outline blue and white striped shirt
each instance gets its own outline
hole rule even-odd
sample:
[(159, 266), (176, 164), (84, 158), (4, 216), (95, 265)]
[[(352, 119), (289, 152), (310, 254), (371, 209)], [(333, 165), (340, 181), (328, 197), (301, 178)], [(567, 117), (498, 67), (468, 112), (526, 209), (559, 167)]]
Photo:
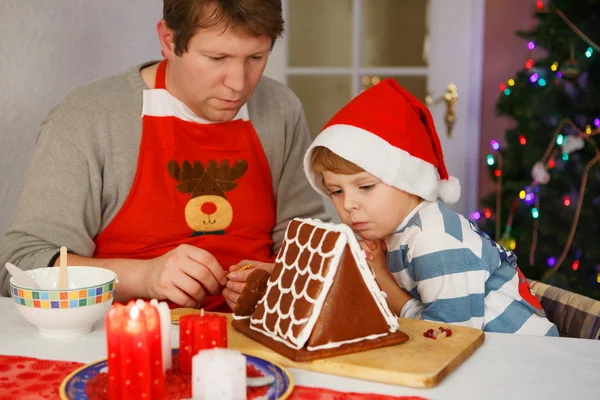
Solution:
[(519, 295), (516, 255), (495, 242), (470, 221), (438, 202), (422, 201), (393, 233), (385, 238), (388, 250), (387, 259), (388, 267), (397, 282), (415, 298), (402, 308), (401, 317), (422, 319), (473, 327), (484, 331), (536, 335), (558, 336), (558, 328), (543, 316), (537, 315), (533, 307)]

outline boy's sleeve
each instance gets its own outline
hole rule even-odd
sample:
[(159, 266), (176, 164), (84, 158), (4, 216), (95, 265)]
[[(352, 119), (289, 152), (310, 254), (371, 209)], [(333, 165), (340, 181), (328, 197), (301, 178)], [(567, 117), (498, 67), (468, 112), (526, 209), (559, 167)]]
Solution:
[(484, 314), (485, 282), (489, 274), (487, 266), (472, 250), (464, 246), (462, 242), (445, 232), (435, 232), (431, 233), (423, 233), (418, 237), (408, 255), (409, 259), (408, 271), (414, 280), (422, 304), (421, 319), (456, 324), (481, 329), (483, 328)]
[(400, 313), (400, 318), (419, 319), (423, 319), (422, 314), (424, 307), (422, 303), (416, 299), (413, 298), (406, 303), (403, 307)]

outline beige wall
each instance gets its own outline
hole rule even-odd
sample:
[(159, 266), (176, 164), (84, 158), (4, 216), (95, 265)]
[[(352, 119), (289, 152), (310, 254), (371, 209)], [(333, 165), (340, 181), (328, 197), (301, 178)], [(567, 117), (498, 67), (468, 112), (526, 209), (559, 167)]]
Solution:
[(514, 123), (510, 119), (496, 116), (495, 104), (500, 94), (499, 85), (513, 76), (525, 63), (528, 53), (525, 41), (514, 34), (515, 30), (526, 30), (532, 25), (532, 12), (535, 1), (525, 0), (486, 0), (485, 17), (484, 51), (482, 91), (479, 189), (480, 196), (488, 193), (493, 190), (493, 182), (486, 171), (485, 156), (491, 152), (490, 141), (495, 139), (502, 143), (504, 138), (504, 131)]

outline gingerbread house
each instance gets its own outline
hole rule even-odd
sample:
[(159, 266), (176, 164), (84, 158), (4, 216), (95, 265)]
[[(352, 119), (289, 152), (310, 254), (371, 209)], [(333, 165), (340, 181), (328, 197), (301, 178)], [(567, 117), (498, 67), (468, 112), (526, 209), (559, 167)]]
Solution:
[(407, 336), (399, 330), (398, 320), (387, 305), (385, 294), (380, 288), (361, 248), (350, 228), (346, 225), (327, 223), (310, 219), (293, 219), (288, 226), (282, 246), (276, 259), (275, 269), (266, 284), (256, 284), (249, 280), (247, 287), (261, 288), (253, 293), (256, 306), (249, 307), (245, 304), (236, 309), (233, 326), (259, 342), (296, 361), (301, 361), (354, 352), (399, 343), (406, 340)]

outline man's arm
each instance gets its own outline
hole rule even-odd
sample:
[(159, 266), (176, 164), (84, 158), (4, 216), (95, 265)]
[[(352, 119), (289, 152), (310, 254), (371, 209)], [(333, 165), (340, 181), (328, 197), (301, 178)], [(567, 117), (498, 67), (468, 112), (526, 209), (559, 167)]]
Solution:
[[(93, 266), (108, 269), (116, 273), (118, 281), (118, 290), (115, 291), (115, 300), (121, 302), (126, 302), (131, 299), (140, 298), (152, 298), (147, 285), (143, 283), (148, 280), (149, 264), (148, 260), (118, 259), (102, 259), (79, 256), (75, 254), (67, 254), (68, 265), (73, 266)], [(55, 266), (59, 265), (60, 260), (57, 258), (54, 264)]]
[(294, 95), (294, 122), (292, 132), (286, 132), (286, 142), (284, 146), (285, 157), (281, 176), (276, 190), (277, 212), (276, 223), (272, 235), (276, 252), (279, 248), (288, 224), (293, 218), (314, 218), (329, 221), (330, 217), (325, 210), (322, 197), (313, 190), (305, 176), (303, 162), (304, 155), (310, 144), (311, 140), (305, 116), (300, 102)]
[(33, 160), (26, 176), (17, 210), (14, 219), (5, 236), (0, 249), (0, 265), (1, 295), (9, 296), (9, 275), (4, 266), (7, 261), (13, 263), (25, 270), (54, 266), (58, 261), (56, 257), (61, 246), (66, 246), (70, 253), (68, 259), (69, 265), (96, 266), (110, 269), (117, 273), (120, 283), (117, 293), (117, 300), (148, 296), (148, 289), (140, 283), (145, 281), (148, 272), (147, 261), (137, 260), (106, 260), (89, 258), (95, 250), (93, 238), (101, 227), (101, 184), (100, 167), (92, 163), (77, 146), (72, 143), (61, 130), (56, 127), (52, 121), (46, 121), (42, 126), (37, 142)]
[[(162, 256), (148, 260), (122, 259), (102, 259), (85, 257), (70, 254), (67, 259), (69, 265), (79, 265), (100, 267), (111, 270), (117, 274), (118, 281), (115, 299), (121, 302), (126, 302), (132, 299), (145, 298), (167, 299), (179, 305), (186, 307), (196, 307), (200, 306), (208, 294), (217, 294), (227, 282), (226, 274), (215, 258), (208, 252), (191, 245), (181, 245)], [(55, 265), (60, 264), (57, 258)]]
[(9, 275), (4, 267), (5, 262), (9, 261), (26, 270), (48, 266), (50, 262), (61, 246), (67, 246), (70, 251), (83, 255), (91, 255), (95, 248), (92, 238), (99, 229), (101, 214), (100, 198), (102, 186), (100, 168), (92, 164), (77, 147), (50, 122), (46, 122), (42, 126), (31, 165), (26, 175), (19, 203), (12, 223), (7, 231), (0, 247), (0, 273), (1, 295), (9, 296)]

